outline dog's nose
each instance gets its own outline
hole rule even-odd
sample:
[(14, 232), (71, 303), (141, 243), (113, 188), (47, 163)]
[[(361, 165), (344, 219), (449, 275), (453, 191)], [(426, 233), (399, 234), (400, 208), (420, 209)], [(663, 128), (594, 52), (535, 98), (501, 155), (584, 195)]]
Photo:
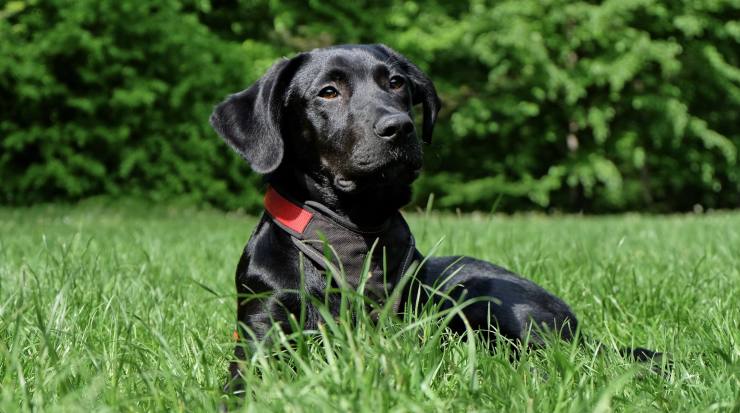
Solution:
[(378, 137), (391, 141), (409, 134), (413, 131), (414, 127), (413, 121), (411, 119), (407, 114), (396, 114), (385, 116), (379, 119), (374, 126), (374, 131)]

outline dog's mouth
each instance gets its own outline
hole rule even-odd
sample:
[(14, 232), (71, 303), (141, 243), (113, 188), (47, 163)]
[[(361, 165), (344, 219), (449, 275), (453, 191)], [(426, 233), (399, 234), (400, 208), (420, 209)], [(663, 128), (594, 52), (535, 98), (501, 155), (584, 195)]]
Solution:
[(359, 192), (366, 189), (376, 189), (380, 187), (400, 184), (405, 185), (411, 184), (419, 175), (421, 171), (421, 165), (404, 163), (395, 161), (387, 163), (370, 171), (354, 171), (346, 174), (340, 173), (335, 175), (333, 182), (335, 187), (344, 192), (351, 193)]

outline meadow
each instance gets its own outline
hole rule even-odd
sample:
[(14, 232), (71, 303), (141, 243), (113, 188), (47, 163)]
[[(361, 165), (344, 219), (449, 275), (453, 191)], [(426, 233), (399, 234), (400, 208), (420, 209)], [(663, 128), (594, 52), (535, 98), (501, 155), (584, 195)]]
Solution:
[[(581, 320), (582, 332), (604, 345), (555, 343), (544, 349), (525, 351), (516, 360), (506, 344), (490, 350), (478, 337), (446, 335), (443, 317), (430, 312), (417, 317), (384, 318), (378, 324), (328, 320), (324, 329), (300, 333), (296, 344), (259, 350), (246, 370), (247, 394), (242, 410), (257, 412), (383, 412), (477, 412), (738, 411), (740, 400), (740, 212), (655, 216), (633, 214), (616, 216), (442, 214), (411, 210), (407, 215), (421, 252), (440, 255), (463, 254), (486, 259), (528, 276), (569, 303)], [(257, 218), (247, 215), (171, 205), (150, 206), (135, 202), (98, 200), (73, 205), (41, 205), (28, 208), (0, 208), (0, 411), (215, 411), (224, 398), (221, 391), (233, 345), (231, 337), (235, 314), (233, 269)], [(633, 344), (669, 352), (674, 368), (662, 376), (619, 356), (614, 349)]]

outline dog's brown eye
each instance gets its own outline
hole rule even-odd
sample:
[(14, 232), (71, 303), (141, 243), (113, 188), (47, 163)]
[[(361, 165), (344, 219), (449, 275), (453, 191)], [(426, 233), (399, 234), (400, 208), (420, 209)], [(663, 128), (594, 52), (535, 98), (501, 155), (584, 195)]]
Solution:
[(389, 81), (389, 85), (391, 89), (399, 89), (404, 86), (404, 80), (402, 77), (398, 76), (392, 76)]
[(322, 89), (321, 90), (318, 95), (319, 96), (326, 99), (333, 99), (339, 96), (339, 93), (337, 89), (333, 87), (329, 86)]

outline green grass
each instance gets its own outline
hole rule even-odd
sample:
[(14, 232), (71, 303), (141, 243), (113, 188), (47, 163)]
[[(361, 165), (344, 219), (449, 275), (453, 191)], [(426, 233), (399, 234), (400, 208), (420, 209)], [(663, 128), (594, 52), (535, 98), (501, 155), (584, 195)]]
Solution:
[[(582, 322), (583, 332), (602, 341), (610, 349), (623, 345), (641, 345), (669, 352), (676, 363), (668, 377), (659, 376), (608, 351), (597, 354), (595, 347), (556, 343), (544, 350), (525, 352), (519, 361), (511, 363), (508, 347), (488, 352), (479, 341), (450, 337), (439, 341), (440, 319), (381, 320), (378, 324), (327, 323), (321, 332), (304, 332), (293, 346), (271, 348), (276, 357), (256, 357), (245, 372), (249, 390), (245, 409), (256, 412), (365, 411), (369, 412), (492, 411), (738, 411), (740, 403), (740, 213), (718, 213), (707, 215), (582, 217), (409, 215), (421, 252), (427, 252), (442, 238), (437, 254), (467, 254), (496, 262), (531, 278), (570, 303)], [(74, 207), (46, 206), (27, 209), (0, 209), (0, 411), (214, 411), (221, 400), (226, 364), (231, 353), (234, 310), (233, 273), (241, 251), (255, 221), (254, 217), (174, 207), (147, 208), (140, 205), (89, 203)]]

